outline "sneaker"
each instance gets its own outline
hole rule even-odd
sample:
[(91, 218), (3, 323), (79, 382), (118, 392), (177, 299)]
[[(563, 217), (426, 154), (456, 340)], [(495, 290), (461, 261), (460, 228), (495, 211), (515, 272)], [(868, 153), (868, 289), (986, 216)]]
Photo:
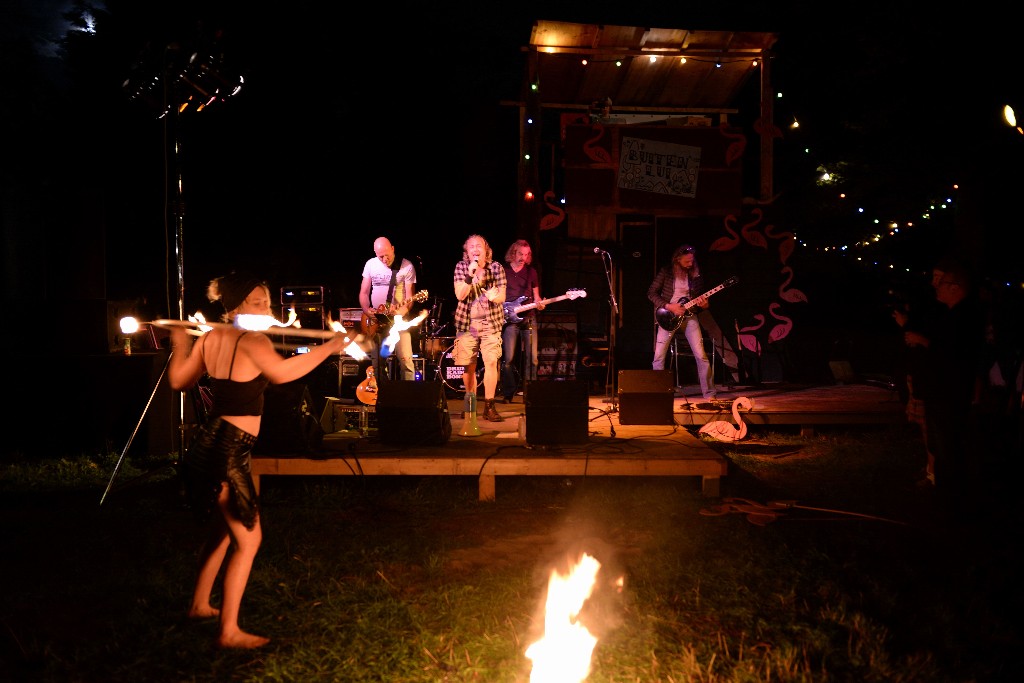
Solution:
[(511, 404), (513, 400), (514, 399), (510, 396), (504, 396), (503, 399), (504, 404)]

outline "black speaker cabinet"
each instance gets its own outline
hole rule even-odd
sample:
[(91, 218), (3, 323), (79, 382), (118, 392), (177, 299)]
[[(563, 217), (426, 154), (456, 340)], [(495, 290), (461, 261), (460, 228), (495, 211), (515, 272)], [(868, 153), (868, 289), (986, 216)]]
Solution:
[(620, 370), (618, 376), (618, 407), (619, 423), (623, 425), (674, 425), (674, 382), (671, 370)]
[(404, 445), (437, 446), (447, 443), (451, 435), (452, 427), (443, 385), (440, 381), (426, 381), (378, 380), (376, 411), (379, 440), (383, 443)]
[(308, 386), (304, 383), (293, 382), (284, 384), (267, 386), (264, 396), (264, 408), (259, 435), (253, 449), (253, 454), (268, 454), (275, 455), (305, 453), (316, 451), (321, 447), (324, 433), (319, 422)]
[(525, 391), (526, 441), (532, 445), (571, 444), (586, 443), (588, 439), (589, 392), (587, 383), (579, 380), (545, 381), (527, 381)]

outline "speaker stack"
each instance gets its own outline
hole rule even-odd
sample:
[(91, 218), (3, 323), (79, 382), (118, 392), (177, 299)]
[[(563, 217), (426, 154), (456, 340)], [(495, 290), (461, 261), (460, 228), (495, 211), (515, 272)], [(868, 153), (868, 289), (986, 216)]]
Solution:
[(526, 442), (531, 445), (579, 444), (588, 442), (589, 388), (587, 382), (578, 380), (544, 381), (527, 381), (525, 389)]
[(444, 445), (450, 438), (452, 429), (447, 400), (442, 382), (435, 381), (378, 380), (376, 411), (379, 438), (382, 443), (403, 445), (436, 446)]
[(621, 370), (618, 374), (618, 407), (619, 423), (623, 425), (674, 425), (674, 379), (670, 370)]

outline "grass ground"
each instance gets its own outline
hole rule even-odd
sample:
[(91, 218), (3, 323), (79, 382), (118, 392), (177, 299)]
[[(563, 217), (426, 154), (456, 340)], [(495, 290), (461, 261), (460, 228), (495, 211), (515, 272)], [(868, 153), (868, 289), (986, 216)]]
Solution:
[[(920, 440), (907, 428), (880, 428), (817, 434), (763, 433), (735, 445), (714, 444), (731, 461), (720, 499), (702, 498), (696, 478), (509, 478), (496, 502), (479, 503), (475, 479), (450, 477), (274, 477), (263, 480), (264, 544), (256, 561), (242, 610), (243, 627), (273, 640), (256, 652), (214, 650), (215, 623), (184, 620), (200, 534), (183, 502), (170, 460), (127, 464), (103, 506), (99, 504), (117, 455), (9, 462), (0, 471), (0, 526), (4, 550), (0, 604), (0, 679), (64, 681), (523, 681), (531, 676), (525, 648), (540, 636), (542, 603), (549, 573), (586, 551), (603, 563), (597, 591), (581, 618), (599, 636), (588, 681), (1014, 681), (1021, 636), (1019, 513), (1008, 477), (993, 476), (991, 494), (974, 519), (937, 519), (930, 492), (913, 486), (922, 463)], [(611, 587), (619, 575), (625, 579), (621, 593)]]

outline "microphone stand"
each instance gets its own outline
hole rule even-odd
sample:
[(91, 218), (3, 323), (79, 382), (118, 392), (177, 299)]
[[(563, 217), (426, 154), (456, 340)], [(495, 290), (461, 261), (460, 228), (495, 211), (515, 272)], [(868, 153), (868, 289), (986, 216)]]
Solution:
[(609, 291), (610, 312), (609, 316), (610, 322), (608, 338), (608, 355), (605, 387), (610, 397), (606, 402), (611, 404), (610, 412), (617, 412), (615, 357), (616, 345), (616, 334), (618, 311), (618, 305), (615, 297), (613, 272), (614, 266), (610, 255), (607, 251), (601, 250), (602, 263), (604, 267)]

